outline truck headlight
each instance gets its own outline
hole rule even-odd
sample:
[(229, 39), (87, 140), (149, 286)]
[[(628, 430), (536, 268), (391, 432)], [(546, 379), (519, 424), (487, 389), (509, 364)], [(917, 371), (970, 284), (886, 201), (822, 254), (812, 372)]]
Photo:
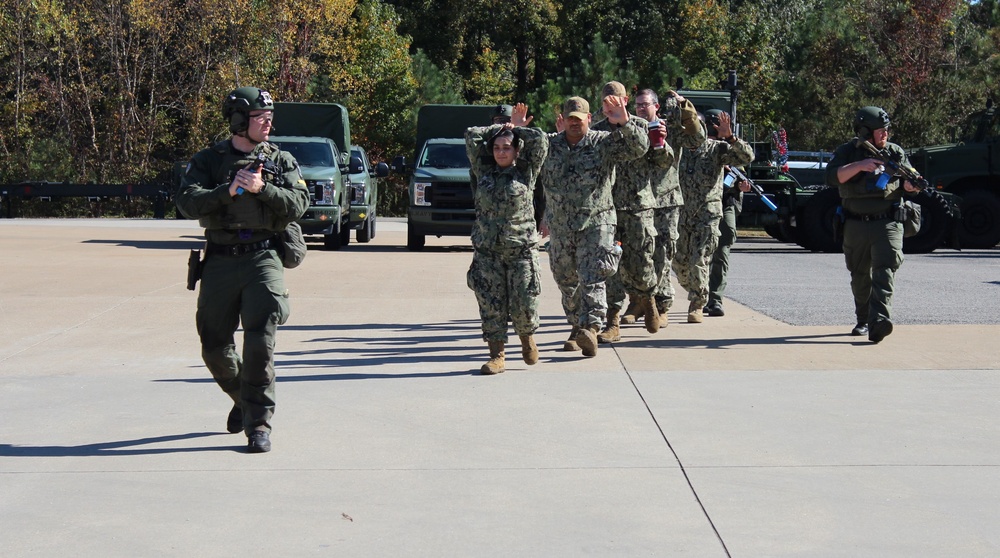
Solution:
[(418, 206), (429, 206), (432, 204), (429, 200), (430, 195), (431, 183), (422, 182), (414, 183), (413, 194), (413, 205)]
[(316, 205), (334, 205), (334, 185), (332, 180), (321, 180), (316, 182)]
[(364, 182), (352, 182), (351, 185), (353, 192), (353, 203), (361, 204), (364, 203), (365, 198), (366, 194), (366, 186)]

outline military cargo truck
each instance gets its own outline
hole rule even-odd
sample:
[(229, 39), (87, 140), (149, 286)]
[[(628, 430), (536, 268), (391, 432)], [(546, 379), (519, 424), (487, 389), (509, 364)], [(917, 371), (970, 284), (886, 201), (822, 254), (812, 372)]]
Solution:
[(908, 157), (912, 166), (919, 172), (936, 188), (960, 196), (961, 225), (958, 229), (959, 245), (964, 248), (990, 248), (1000, 243), (1000, 114), (995, 107), (988, 105), (986, 109), (970, 115), (952, 143), (908, 150)]
[(470, 166), (465, 150), (464, 135), (467, 127), (490, 125), (496, 106), (462, 105), (425, 105), (418, 111), (416, 144), (413, 159), (408, 161), (403, 155), (393, 159), (392, 170), (398, 173), (412, 173), (409, 183), (409, 194), (407, 248), (411, 250), (422, 250), (425, 244), (426, 235), (445, 236), (469, 236), (475, 219), (475, 210), (471, 187)]
[(310, 193), (310, 206), (298, 222), (307, 236), (322, 235), (325, 249), (336, 250), (349, 243), (352, 194), (349, 179), (350, 129), (347, 109), (343, 105), (328, 103), (299, 103), (275, 102), (274, 129), (283, 135), (272, 135), (269, 140), (292, 154), (298, 162)]

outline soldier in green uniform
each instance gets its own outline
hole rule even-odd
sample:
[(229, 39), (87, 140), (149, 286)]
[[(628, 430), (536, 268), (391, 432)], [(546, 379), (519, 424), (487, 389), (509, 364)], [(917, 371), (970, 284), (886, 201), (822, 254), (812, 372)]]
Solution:
[(719, 223), (719, 238), (718, 245), (712, 257), (710, 266), (708, 303), (703, 310), (705, 315), (719, 317), (726, 315), (721, 302), (727, 286), (727, 278), (729, 267), (730, 250), (737, 239), (737, 219), (742, 210), (743, 194), (749, 191), (751, 187), (746, 181), (737, 180), (729, 187), (723, 190), (723, 216)]
[[(249, 453), (270, 451), (271, 418), (274, 411), (274, 351), (277, 326), (286, 322), (289, 315), (288, 294), (284, 286), (282, 261), (277, 251), (276, 233), (301, 216), (309, 205), (309, 193), (293, 157), (268, 142), (273, 114), (273, 102), (269, 92), (253, 87), (240, 87), (223, 100), (223, 113), (232, 133), (230, 138), (195, 154), (183, 176), (176, 203), (183, 216), (196, 219), (205, 227), (206, 251), (197, 306), (196, 323), (202, 346), (202, 357), (217, 384), (235, 402), (227, 421), (228, 432), (246, 432)], [(242, 356), (237, 350), (233, 335), (241, 323), (244, 331)]]
[(910, 165), (902, 147), (888, 141), (890, 121), (888, 114), (880, 107), (869, 106), (859, 109), (852, 122), (857, 137), (838, 147), (826, 168), (827, 184), (838, 188), (842, 200), (843, 222), (843, 248), (847, 267), (850, 272), (857, 322), (851, 335), (861, 336), (867, 334), (870, 341), (878, 343), (892, 332), (891, 309), (894, 275), (903, 261), (903, 226), (897, 219), (897, 208), (904, 193), (915, 195), (917, 190), (910, 182), (888, 173), (880, 160), (873, 158), (859, 145), (859, 141), (870, 141), (877, 149), (884, 149), (897, 156), (902, 164)]
[(615, 165), (641, 157), (648, 150), (649, 142), (646, 131), (629, 118), (626, 98), (608, 95), (603, 101), (613, 131), (598, 131), (590, 129), (592, 118), (588, 101), (579, 97), (571, 97), (564, 104), (557, 126), (562, 126), (562, 131), (548, 136), (549, 146), (541, 177), (546, 202), (545, 217), (551, 236), (549, 252), (553, 276), (560, 290), (564, 312), (573, 330), (563, 348), (567, 350), (582, 349), (584, 356), (596, 356), (597, 335), (602, 329), (607, 307), (605, 279), (618, 267), (618, 256), (614, 239), (617, 220), (612, 194)]
[(482, 322), (483, 337), (489, 346), (490, 360), (480, 368), (482, 374), (497, 374), (505, 371), (505, 349), (509, 316), (520, 339), (523, 361), (530, 366), (538, 361), (538, 351), (533, 336), (539, 325), (538, 303), (541, 287), (534, 199), (535, 184), (548, 149), (545, 133), (535, 128), (525, 127), (531, 121), (526, 104), (518, 104), (513, 108), (509, 123), (501, 123), (486, 127), (470, 127), (465, 134), (467, 153), (478, 182), (473, 192), (477, 217), (471, 235), (474, 250), (473, 261), (467, 275), (468, 286), (475, 292)]
[[(656, 333), (660, 327), (660, 319), (653, 296), (659, 282), (654, 257), (656, 234), (654, 223), (654, 200), (652, 182), (661, 178), (674, 163), (673, 149), (666, 143), (667, 129), (657, 119), (653, 106), (655, 94), (645, 89), (636, 98), (636, 116), (630, 116), (639, 128), (646, 129), (651, 146), (643, 156), (632, 161), (617, 164), (613, 194), (617, 216), (616, 239), (622, 246), (622, 256), (618, 271), (607, 279), (608, 309), (606, 329), (597, 336), (600, 343), (620, 341), (620, 317), (627, 295), (634, 301), (643, 303), (645, 327), (649, 333)], [(626, 97), (626, 89), (620, 82), (610, 81), (602, 89), (602, 97), (613, 96)], [(612, 131), (612, 126), (606, 118), (593, 125), (593, 130)]]
[(685, 202), (681, 212), (677, 250), (674, 266), (679, 283), (688, 293), (689, 304), (687, 322), (700, 323), (703, 317), (703, 308), (708, 301), (709, 263), (718, 243), (719, 223), (723, 213), (722, 194), (723, 169), (727, 165), (741, 166), (753, 161), (753, 150), (747, 142), (736, 137), (732, 132), (729, 113), (712, 109), (706, 116), (706, 127), (708, 138), (703, 145), (693, 151), (687, 152), (681, 164), (680, 183)]

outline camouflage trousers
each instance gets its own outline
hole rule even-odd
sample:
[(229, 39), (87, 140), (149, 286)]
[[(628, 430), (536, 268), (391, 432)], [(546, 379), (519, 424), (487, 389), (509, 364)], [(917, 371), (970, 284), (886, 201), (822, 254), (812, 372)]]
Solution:
[[(218, 385), (242, 408), (244, 429), (248, 435), (255, 430), (270, 431), (275, 405), (275, 383), (274, 354), (277, 326), (286, 322), (290, 313), (288, 295), (283, 282), (283, 268), (280, 258), (274, 250), (263, 250), (235, 257), (211, 255), (206, 260), (200, 285), (196, 323), (201, 342), (203, 360)], [(243, 330), (242, 356), (236, 348), (234, 334), (241, 323)]]
[(563, 309), (569, 324), (582, 327), (597, 326), (603, 329), (607, 310), (606, 278), (610, 274), (601, 264), (614, 245), (615, 225), (599, 225), (576, 231), (552, 229), (549, 251), (551, 269), (555, 280), (560, 290)]
[(739, 213), (735, 205), (724, 206), (722, 218), (719, 223), (719, 238), (718, 245), (712, 257), (709, 280), (709, 303), (716, 302), (721, 303), (724, 294), (727, 286), (727, 278), (729, 267), (730, 250), (737, 238), (737, 229), (736, 220)]
[(662, 308), (670, 308), (675, 292), (671, 279), (671, 272), (677, 248), (679, 218), (681, 210), (681, 206), (654, 208), (654, 225), (656, 232), (653, 259), (657, 277), (657, 284), (654, 293), (657, 304)]
[(843, 247), (847, 267), (851, 274), (851, 286), (854, 298), (857, 321), (871, 324), (878, 320), (890, 318), (894, 283), (894, 275), (903, 262), (902, 241), (902, 224), (892, 220), (864, 221), (848, 218), (844, 223), (844, 236)]
[(616, 239), (620, 242), (623, 251), (618, 272), (607, 279), (608, 307), (621, 310), (624, 306), (626, 294), (636, 297), (652, 295), (658, 283), (654, 255), (656, 236), (653, 209), (634, 211), (617, 211), (617, 220)]
[(467, 276), (467, 284), (474, 292), (478, 303), (484, 341), (508, 341), (508, 317), (512, 323), (517, 335), (529, 335), (534, 333), (539, 325), (538, 304), (541, 287), (540, 271), (536, 246), (531, 245), (499, 249), (476, 249)]
[(688, 293), (688, 300), (697, 304), (699, 308), (707, 304), (709, 292), (709, 268), (711, 259), (719, 241), (719, 215), (702, 215), (690, 216), (684, 215), (680, 222), (676, 256), (674, 260), (674, 268), (679, 283)]

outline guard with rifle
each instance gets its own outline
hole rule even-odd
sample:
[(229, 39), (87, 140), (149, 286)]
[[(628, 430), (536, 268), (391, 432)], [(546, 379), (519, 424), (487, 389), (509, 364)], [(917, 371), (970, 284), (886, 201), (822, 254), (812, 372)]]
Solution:
[[(195, 154), (185, 171), (177, 198), (177, 207), (186, 218), (197, 218), (206, 231), (205, 259), (190, 258), (189, 289), (200, 279), (196, 323), (201, 342), (203, 360), (218, 385), (234, 402), (227, 419), (227, 431), (246, 433), (249, 453), (270, 451), (271, 418), (274, 411), (274, 351), (277, 326), (286, 322), (289, 316), (288, 291), (284, 288), (281, 232), (305, 212), (311, 199), (294, 157), (268, 142), (274, 106), (269, 92), (253, 87), (241, 87), (228, 94), (223, 102), (223, 115), (232, 133), (231, 137)], [(242, 322), (243, 336), (242, 356), (235, 343), (234, 334)]]
[[(903, 196), (915, 196), (919, 189), (912, 183), (919, 175), (905, 173), (900, 169), (911, 169), (903, 148), (889, 141), (890, 116), (880, 107), (868, 106), (858, 110), (853, 120), (853, 127), (856, 137), (838, 147), (826, 169), (827, 184), (838, 189), (842, 202), (843, 248), (847, 267), (850, 272), (857, 322), (851, 333), (856, 336), (868, 335), (870, 341), (878, 343), (892, 332), (891, 307), (895, 273), (903, 262)], [(874, 148), (874, 152), (865, 147), (866, 143)]]

